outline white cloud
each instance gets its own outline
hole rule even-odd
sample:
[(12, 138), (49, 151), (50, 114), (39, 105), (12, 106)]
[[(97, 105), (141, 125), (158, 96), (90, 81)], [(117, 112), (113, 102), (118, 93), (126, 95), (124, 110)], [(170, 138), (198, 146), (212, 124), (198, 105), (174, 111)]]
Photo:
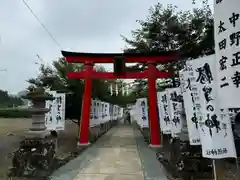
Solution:
[[(148, 13), (149, 7), (157, 3), (157, 0), (104, 0), (100, 1), (94, 0), (33, 0), (26, 0), (26, 1), (61, 45), (64, 50), (80, 51), (85, 52), (120, 52), (125, 45), (120, 36), (122, 34), (130, 37), (130, 31), (138, 27), (136, 20), (145, 18)], [(23, 89), (27, 86), (26, 79), (36, 76), (38, 67), (34, 63), (37, 59), (36, 54), (39, 54), (46, 62), (50, 63), (58, 57), (61, 56), (59, 48), (52, 40), (25, 6), (21, 0), (0, 0), (0, 69), (7, 68), (7, 72), (0, 72), (0, 89), (7, 90), (12, 93), (16, 93)], [(191, 7), (191, 0), (186, 0), (182, 1), (176, 0), (169, 0), (168, 3), (178, 3), (179, 8)], [(107, 65), (106, 68), (111, 69), (112, 65)]]

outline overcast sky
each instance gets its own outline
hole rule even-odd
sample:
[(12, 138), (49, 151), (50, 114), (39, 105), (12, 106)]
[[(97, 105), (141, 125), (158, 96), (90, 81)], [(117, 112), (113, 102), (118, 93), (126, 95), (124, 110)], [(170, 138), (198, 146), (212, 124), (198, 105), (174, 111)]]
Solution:
[[(170, 3), (176, 5), (181, 9), (187, 10), (192, 8), (191, 0), (120, 0), (30, 0), (25, 0), (45, 25), (59, 43), (62, 49), (66, 50), (86, 52), (121, 52), (125, 45), (120, 36), (121, 34), (131, 38), (130, 31), (138, 27), (136, 20), (145, 18), (148, 13), (149, 7), (159, 2), (165, 4)], [(26, 79), (36, 76), (38, 67), (34, 62), (39, 61), (36, 55), (38, 54), (47, 64), (61, 56), (60, 49), (49, 36), (30, 12), (21, 0), (0, 0), (0, 70), (7, 69), (5, 72), (0, 71), (0, 88), (8, 91), (11, 93), (17, 93), (27, 87)], [(112, 64), (105, 67), (111, 69)]]

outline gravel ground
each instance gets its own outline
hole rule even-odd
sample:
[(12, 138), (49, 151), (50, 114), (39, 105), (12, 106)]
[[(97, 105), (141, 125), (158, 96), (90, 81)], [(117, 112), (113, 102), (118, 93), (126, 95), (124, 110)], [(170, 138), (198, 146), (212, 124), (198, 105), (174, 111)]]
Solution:
[[(1, 151), (0, 158), (0, 180), (6, 180), (8, 179), (6, 175), (8, 171), (8, 169), (11, 165), (12, 152), (19, 147), (19, 142), (23, 137), (24, 132), (26, 132), (30, 126), (31, 122), (31, 119), (4, 119), (0, 118), (0, 153)], [(57, 153), (57, 157), (63, 160), (63, 163), (76, 156), (75, 152), (77, 151), (76, 145), (77, 143), (77, 128), (76, 124), (75, 124), (70, 121), (66, 121), (66, 129), (59, 134), (59, 148)], [(226, 161), (221, 160), (217, 162), (217, 170), (218, 180), (240, 180), (240, 176), (237, 177), (237, 169), (235, 163), (231, 163)], [(171, 180), (177, 180), (170, 177), (168, 178)], [(202, 180), (201, 178), (197, 180)], [(208, 180), (207, 178), (203, 180)], [(240, 173), (239, 169), (238, 172)], [(186, 180), (188, 179), (183, 179)]]
[[(2, 119), (1, 117), (0, 122), (0, 156), (0, 179), (3, 180), (7, 180), (7, 174), (8, 170), (11, 166), (12, 152), (18, 148), (19, 144), (19, 142), (23, 137), (24, 132), (26, 132), (30, 126), (31, 122), (31, 119)], [(65, 130), (60, 133), (59, 136), (59, 140), (57, 156), (58, 159), (62, 159), (63, 162), (75, 157), (76, 155), (74, 152), (78, 151), (77, 150), (76, 146), (77, 142), (77, 134), (78, 130), (77, 125), (73, 123), (70, 121), (66, 121), (66, 126)]]

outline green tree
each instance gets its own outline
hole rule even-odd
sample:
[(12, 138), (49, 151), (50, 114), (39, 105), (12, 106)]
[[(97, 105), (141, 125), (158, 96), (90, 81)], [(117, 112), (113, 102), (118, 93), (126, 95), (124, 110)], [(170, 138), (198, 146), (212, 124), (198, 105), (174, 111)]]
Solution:
[[(181, 55), (181, 61), (173, 62), (157, 66), (158, 69), (162, 71), (176, 71), (180, 69), (184, 63), (184, 60), (196, 58), (200, 56), (207, 55), (214, 53), (214, 40), (213, 21), (213, 17), (210, 9), (206, 1), (201, 9), (196, 8), (191, 11), (179, 11), (176, 6), (170, 5), (166, 7), (159, 3), (149, 9), (149, 13), (145, 20), (140, 20), (136, 21), (140, 24), (140, 28), (132, 31), (132, 36), (133, 37), (129, 38), (122, 36), (124, 40), (128, 46), (125, 50), (125, 52), (147, 52), (174, 51), (178, 51)], [(146, 64), (136, 64), (133, 68), (136, 70), (142, 71), (146, 68)], [(147, 83), (141, 80), (136, 80), (136, 82), (139, 86), (139, 88), (135, 90), (138, 91)], [(172, 77), (170, 82), (175, 85), (178, 80), (176, 77)], [(162, 83), (160, 83), (158, 88), (160, 88)], [(169, 82), (169, 79), (165, 80)]]
[[(29, 88), (35, 87), (39, 87), (50, 88), (51, 90), (62, 91), (68, 92), (67, 93), (66, 116), (68, 118), (75, 119), (79, 119), (81, 113), (82, 97), (84, 90), (84, 80), (70, 79), (67, 76), (68, 72), (75, 72), (80, 71), (84, 68), (82, 64), (68, 64), (63, 57), (58, 59), (58, 60), (53, 62), (52, 66), (41, 65), (39, 70), (39, 74), (36, 78), (32, 78), (26, 81), (30, 84)], [(127, 97), (123, 96), (120, 94), (117, 96), (110, 96), (109, 89), (109, 85), (115, 82), (115, 80), (93, 80), (93, 84), (92, 97), (103, 101), (121, 105), (125, 105)], [(103, 72), (105, 71), (104, 67), (100, 66), (94, 66), (95, 70), (99, 72)]]
[(20, 98), (10, 95), (9, 95), (7, 91), (0, 90), (0, 108), (4, 108), (11, 107), (19, 106), (23, 104), (23, 102)]

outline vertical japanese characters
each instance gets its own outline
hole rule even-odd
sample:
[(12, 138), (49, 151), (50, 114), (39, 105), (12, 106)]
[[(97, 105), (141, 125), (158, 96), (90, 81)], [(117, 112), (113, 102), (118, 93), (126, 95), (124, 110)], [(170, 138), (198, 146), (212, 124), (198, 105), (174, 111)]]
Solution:
[(56, 123), (60, 125), (61, 124), (63, 125), (58, 127), (58, 128), (63, 129), (65, 128), (63, 127), (65, 123), (62, 121), (65, 121), (65, 94), (61, 93), (57, 93), (55, 96), (55, 100), (56, 106), (55, 104), (56, 110)]
[(170, 89), (166, 89), (167, 93), (167, 97), (169, 108), (169, 115), (172, 127), (171, 128), (171, 132), (173, 137), (177, 136), (177, 134), (181, 132), (183, 123), (182, 124), (182, 119), (181, 115), (182, 111), (182, 100), (181, 89), (179, 88), (172, 88)]
[(64, 130), (65, 126), (65, 102), (66, 104), (65, 95), (64, 93), (58, 93), (54, 91), (50, 91), (49, 93), (55, 98), (53, 101), (47, 101), (46, 104), (46, 108), (49, 108), (50, 110), (45, 116), (46, 126), (48, 130)]
[(103, 122), (105, 118), (104, 104), (104, 102), (101, 102), (101, 115)]
[[(116, 120), (117, 118), (116, 113), (117, 115), (117, 109), (121, 110), (122, 108), (116, 105), (110, 104), (110, 103), (97, 100), (92, 99), (91, 102), (90, 122), (90, 126), (93, 127), (103, 123), (107, 122), (111, 120)], [(120, 115), (119, 118), (121, 118)], [(115, 113), (115, 117), (114, 115)]]
[(199, 119), (197, 115), (197, 107), (195, 102), (197, 98), (198, 99), (199, 99), (198, 94), (196, 83), (193, 83), (196, 81), (193, 70), (192, 65), (188, 63), (186, 63), (186, 65), (184, 69), (180, 72), (181, 89), (185, 106), (184, 107), (186, 115), (186, 119), (188, 128), (188, 133), (189, 137), (190, 145), (199, 145), (201, 144), (200, 140), (199, 131), (199, 125), (198, 121)]
[(96, 116), (95, 111), (96, 111), (95, 108), (95, 102), (92, 98), (91, 101), (91, 105), (90, 118), (90, 127), (94, 126), (95, 124), (95, 114)]
[(232, 134), (231, 130), (231, 126), (227, 118), (221, 118), (217, 98), (216, 77), (215, 69), (216, 65), (215, 60), (215, 55), (210, 55), (212, 56), (207, 56), (190, 61), (188, 62), (192, 67), (194, 73), (196, 86), (197, 86), (198, 97), (195, 98), (195, 102), (199, 127), (199, 131), (202, 148), (202, 153), (203, 157), (217, 159), (229, 157), (235, 157), (235, 148)]
[(171, 125), (172, 127), (171, 123), (169, 111), (169, 105), (167, 96), (167, 94), (168, 96), (167, 91), (162, 91), (164, 92), (158, 92), (157, 96), (158, 98), (159, 117), (160, 119), (160, 127), (163, 134), (171, 134)]
[(138, 119), (136, 119), (140, 127), (144, 128), (149, 126), (148, 121), (148, 107), (147, 98), (141, 98), (137, 99), (135, 106), (136, 106), (136, 109), (134, 109), (138, 112), (135, 112), (136, 116), (134, 116)]
[(240, 36), (240, 13), (239, 8), (240, 2), (237, 0), (216, 0), (214, 6), (214, 16), (215, 42), (216, 62), (217, 80), (218, 90), (219, 94), (225, 94), (219, 98), (219, 102), (220, 108), (229, 108), (240, 107), (240, 98), (239, 94), (240, 80), (240, 44), (239, 40)]

